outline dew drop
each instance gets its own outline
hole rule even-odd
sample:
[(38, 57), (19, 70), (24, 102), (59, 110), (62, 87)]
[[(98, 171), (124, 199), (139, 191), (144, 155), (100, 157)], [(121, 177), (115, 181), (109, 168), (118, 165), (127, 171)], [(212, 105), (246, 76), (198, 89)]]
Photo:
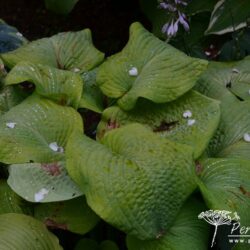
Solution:
[(138, 74), (138, 69), (136, 67), (132, 67), (129, 71), (129, 75), (132, 76), (137, 76)]

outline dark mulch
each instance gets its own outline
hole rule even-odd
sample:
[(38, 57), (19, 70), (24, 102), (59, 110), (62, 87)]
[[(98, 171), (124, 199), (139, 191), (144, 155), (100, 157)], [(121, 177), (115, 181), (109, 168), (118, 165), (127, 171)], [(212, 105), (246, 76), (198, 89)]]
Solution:
[(134, 0), (104, 0), (79, 0), (73, 11), (67, 16), (58, 15), (46, 10), (43, 0), (0, 0), (0, 18), (1, 18), (11, 25), (16, 26), (22, 34), (30, 40), (52, 35), (62, 31), (74, 31), (89, 28), (92, 30), (94, 42), (97, 47), (108, 55), (121, 50), (126, 43), (128, 38), (128, 29), (130, 24), (135, 21), (139, 21), (148, 27), (149, 23), (141, 12), (140, 10), (138, 1)]

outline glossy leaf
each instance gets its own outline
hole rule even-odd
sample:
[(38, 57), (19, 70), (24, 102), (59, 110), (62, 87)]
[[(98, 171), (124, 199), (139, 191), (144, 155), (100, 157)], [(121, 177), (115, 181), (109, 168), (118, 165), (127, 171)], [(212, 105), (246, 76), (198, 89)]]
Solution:
[(55, 235), (54, 235), (46, 229), (45, 225), (31, 217), (26, 215), (11, 213), (0, 215), (0, 242), (1, 250), (20, 249), (29, 249), (52, 250), (62, 250), (62, 248), (59, 244), (59, 242)]
[(177, 250), (192, 249), (207, 250), (208, 239), (209, 233), (209, 225), (202, 221), (198, 220), (197, 216), (198, 216), (200, 212), (206, 210), (206, 207), (201, 203), (194, 199), (189, 199), (184, 205), (181, 210), (176, 219), (172, 227), (167, 231), (165, 236), (161, 240), (143, 241), (139, 240), (134, 237), (128, 236), (127, 239), (127, 244), (128, 250)]
[(78, 198), (63, 202), (41, 204), (35, 207), (34, 217), (42, 221), (50, 228), (55, 229), (59, 229), (68, 230), (72, 232), (80, 234), (84, 234), (88, 232), (96, 225), (99, 220), (99, 218), (88, 206), (84, 197), (80, 197)]
[(250, 191), (249, 193), (250, 187), (249, 181), (250, 175), (250, 160), (232, 159), (225, 159), (221, 158), (215, 159), (211, 158), (200, 162), (200, 170), (198, 176), (200, 179), (198, 185), (209, 208), (215, 210), (226, 210), (234, 212), (236, 211), (240, 217), (242, 225), (250, 225), (249, 207), (250, 209)]
[(52, 67), (69, 70), (75, 72), (84, 72), (90, 70), (102, 62), (104, 58), (104, 54), (97, 50), (93, 45), (91, 35), (91, 31), (88, 29), (76, 32), (68, 32), (60, 33), (49, 38), (45, 38), (34, 41), (12, 52), (6, 53), (1, 55), (2, 58), (5, 64), (10, 68), (14, 67), (18, 63), (22, 61), (29, 62), (35, 64), (43, 64)]
[(7, 76), (5, 80), (5, 84), (8, 85), (21, 83), (27, 81), (35, 84), (36, 87), (35, 92), (40, 95), (56, 101), (57, 102), (62, 105), (70, 105), (77, 108), (79, 104), (83, 87), (83, 83), (81, 77), (77, 74), (68, 71), (55, 69), (41, 64), (36, 65), (32, 63), (26, 62), (21, 62), (14, 67)]
[(234, 31), (247, 26), (247, 18), (249, 18), (250, 17), (250, 13), (249, 8), (250, 8), (250, 4), (248, 0), (240, 0), (242, 1), (234, 0), (220, 0), (216, 4), (212, 13), (209, 26), (206, 32), (206, 34), (217, 34), (219, 35)]
[[(195, 158), (198, 158), (206, 148), (218, 125), (220, 117), (220, 111), (219, 102), (213, 100), (201, 95), (195, 91), (191, 91), (181, 97), (177, 100), (166, 104), (156, 104), (142, 100), (139, 101), (134, 109), (126, 112), (116, 106), (110, 107), (103, 112), (102, 119), (98, 127), (98, 131), (97, 135), (99, 139), (108, 131), (122, 126), (128, 124), (137, 122), (147, 126), (158, 135), (165, 138), (184, 144), (191, 145), (194, 149), (194, 154)], [(187, 110), (191, 112), (192, 117), (188, 118), (184, 118), (183, 116)], [(191, 126), (188, 125), (188, 121), (194, 119), (195, 123)]]
[(67, 200), (77, 197), (82, 195), (82, 193), (76, 185), (68, 175), (65, 166), (65, 162), (53, 162), (49, 163), (35, 163), (17, 164), (9, 166), (9, 173), (8, 184), (15, 192), (26, 200), (32, 202), (51, 202)]
[(68, 138), (73, 131), (82, 131), (83, 129), (82, 120), (79, 114), (73, 109), (69, 107), (62, 107), (48, 100), (33, 95), (0, 117), (0, 162), (8, 164), (35, 162), (46, 163), (60, 160), (64, 158), (63, 151), (66, 145)]
[(69, 174), (85, 194), (90, 207), (103, 219), (127, 233), (134, 235), (141, 239), (153, 239), (162, 237), (166, 231), (173, 223), (176, 215), (186, 199), (192, 192), (195, 188), (194, 177), (194, 166), (192, 158), (193, 151), (190, 147), (173, 142), (160, 138), (140, 124), (132, 124), (110, 132), (99, 143), (87, 137), (76, 134), (72, 135), (67, 145), (66, 153), (67, 157), (67, 167)]
[(155, 37), (145, 29), (138, 23), (133, 23), (130, 28), (130, 38), (128, 43), (124, 49), (119, 53), (111, 57), (99, 67), (97, 78), (97, 82), (104, 94), (113, 98), (119, 98), (118, 103), (120, 107), (126, 110), (132, 109), (135, 105), (138, 98), (142, 97), (157, 103), (163, 103), (175, 100), (193, 87), (201, 74), (207, 68), (207, 62), (203, 60), (191, 58)]

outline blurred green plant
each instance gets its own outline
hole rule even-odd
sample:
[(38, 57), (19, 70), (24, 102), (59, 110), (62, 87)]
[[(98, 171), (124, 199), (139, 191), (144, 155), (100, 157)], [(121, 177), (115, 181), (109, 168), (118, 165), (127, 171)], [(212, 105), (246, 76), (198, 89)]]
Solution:
[(71, 12), (78, 1), (79, 0), (44, 0), (46, 8), (58, 14), (66, 15), (70, 13)]

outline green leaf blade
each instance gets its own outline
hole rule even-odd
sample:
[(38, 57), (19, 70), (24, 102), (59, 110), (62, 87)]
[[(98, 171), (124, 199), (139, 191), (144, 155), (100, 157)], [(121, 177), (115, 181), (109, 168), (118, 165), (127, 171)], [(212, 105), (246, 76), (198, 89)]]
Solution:
[[(194, 91), (190, 91), (175, 101), (164, 104), (156, 104), (140, 99), (134, 109), (130, 111), (124, 111), (118, 107), (114, 106), (107, 109), (103, 112), (101, 121), (98, 126), (97, 133), (97, 138), (100, 139), (105, 135), (105, 133), (113, 129), (118, 128), (131, 123), (140, 123), (148, 127), (158, 135), (161, 137), (166, 138), (179, 143), (186, 144), (194, 148), (194, 158), (198, 158), (206, 148), (216, 129), (219, 123), (220, 115), (220, 107), (219, 102), (201, 95)], [(183, 115), (187, 110), (191, 112), (191, 118), (184, 118)], [(188, 121), (195, 119), (195, 123), (191, 126), (188, 125)]]
[(157, 240), (147, 241), (143, 241), (139, 240), (132, 236), (128, 235), (126, 240), (127, 244), (128, 250), (170, 250), (189, 249), (193, 249), (206, 250), (208, 242), (208, 231), (209, 225), (202, 221), (198, 220), (198, 214), (206, 209), (206, 207), (195, 199), (189, 199), (184, 205), (181, 210), (176, 219), (172, 227), (167, 231), (166, 235), (162, 238)]
[(72, 72), (69, 72), (64, 70), (60, 70), (43, 65), (40, 64), (36, 65), (32, 63), (25, 62), (21, 62), (14, 67), (7, 76), (5, 80), (5, 84), (9, 85), (21, 83), (27, 81), (34, 83), (36, 87), (35, 92), (40, 95), (56, 101), (58, 103), (64, 105), (69, 105), (77, 108), (79, 104), (83, 87), (83, 84), (80, 76)]
[(81, 31), (75, 32), (68, 32), (60, 33), (49, 38), (45, 38), (34, 41), (14, 51), (8, 53), (0, 54), (5, 64), (10, 68), (14, 67), (18, 62), (24, 61), (36, 64), (41, 64), (56, 68), (69, 70), (75, 72), (84, 72), (88, 71), (92, 69), (102, 62), (104, 58), (104, 54), (97, 50), (92, 43), (91, 32), (89, 29), (86, 29)]
[(59, 242), (55, 235), (49, 232), (44, 225), (40, 222), (31, 217), (25, 215), (19, 214), (10, 213), (6, 214), (0, 215), (0, 244), (2, 250), (17, 249), (30, 249), (53, 250), (62, 250), (62, 248), (59, 244)]
[[(125, 110), (129, 110), (133, 108), (138, 98), (142, 97), (157, 103), (173, 101), (185, 93), (193, 87), (198, 79), (199, 75), (207, 68), (207, 62), (203, 60), (191, 58), (155, 37), (147, 31), (138, 23), (133, 23), (130, 28), (130, 38), (128, 43), (124, 49), (119, 53), (111, 57), (100, 66), (97, 77), (97, 82), (104, 94), (110, 97), (117, 98), (119, 106)], [(137, 74), (133, 76), (130, 71), (136, 68)]]
[[(195, 188), (194, 177), (193, 173), (194, 169), (192, 157), (192, 149), (187, 146), (164, 140), (156, 136), (150, 131), (141, 125), (132, 124), (109, 133), (102, 139), (101, 144), (94, 141), (86, 137), (82, 138), (78, 134), (72, 135), (66, 148), (67, 158), (67, 168), (71, 176), (85, 193), (89, 206), (102, 218), (113, 225), (126, 232), (142, 239), (150, 239), (158, 237), (172, 224), (176, 214), (185, 200)], [(148, 152), (147, 156), (144, 152)], [(165, 152), (169, 152), (167, 156)]]

